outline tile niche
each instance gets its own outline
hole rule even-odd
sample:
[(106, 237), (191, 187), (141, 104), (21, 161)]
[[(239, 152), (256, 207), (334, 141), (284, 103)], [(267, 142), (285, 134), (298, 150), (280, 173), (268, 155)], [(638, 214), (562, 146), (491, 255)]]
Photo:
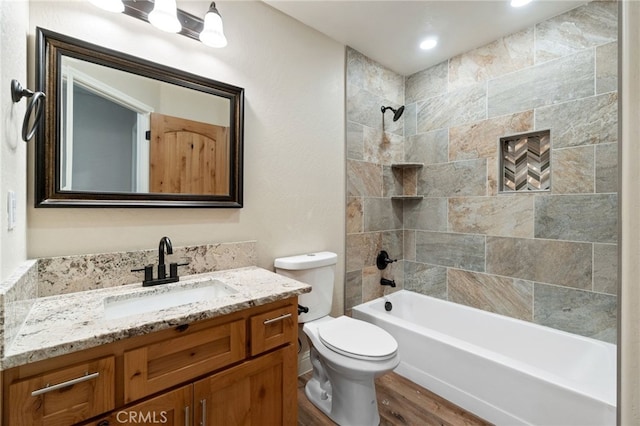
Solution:
[(551, 147), (550, 130), (541, 131), (500, 138), (500, 192), (551, 191), (551, 163), (550, 159)]

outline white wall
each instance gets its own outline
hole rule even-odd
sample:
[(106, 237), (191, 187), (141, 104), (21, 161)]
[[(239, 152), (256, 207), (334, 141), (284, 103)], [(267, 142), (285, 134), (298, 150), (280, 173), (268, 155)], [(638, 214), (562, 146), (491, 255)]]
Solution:
[[(162, 235), (168, 235), (176, 246), (206, 243), (251, 240), (258, 240), (259, 267), (271, 268), (275, 257), (320, 250), (330, 250), (339, 253), (339, 262), (335, 310), (342, 311), (344, 264), (345, 155), (344, 108), (344, 47), (258, 1), (218, 2), (230, 45), (217, 51), (183, 36), (164, 33), (143, 22), (124, 15), (105, 12), (86, 2), (31, 1), (29, 31), (31, 46), (37, 26), (172, 67), (181, 69), (245, 88), (244, 209), (55, 209), (33, 208), (33, 149), (30, 150), (28, 258), (47, 256), (154, 248)], [(188, 2), (189, 12), (203, 14), (208, 9), (209, 1)], [(33, 54), (28, 60), (32, 69)]]
[(640, 131), (640, 123), (637, 118), (640, 111), (640, 53), (637, 48), (640, 41), (640, 3), (633, 1), (620, 2), (620, 80), (619, 84), (620, 102), (620, 128), (619, 171), (621, 187), (620, 217), (620, 252), (619, 273), (620, 279), (618, 329), (619, 354), (618, 361), (618, 425), (640, 425), (640, 289), (638, 285), (640, 273), (640, 218), (638, 214), (640, 207), (640, 194), (637, 189), (640, 176), (638, 165), (640, 158), (640, 146), (638, 142)]
[[(26, 214), (27, 206), (26, 187), (27, 183), (26, 160), (27, 145), (21, 140), (21, 131), (27, 100), (23, 99), (18, 103), (14, 104), (11, 98), (9, 89), (11, 80), (16, 79), (26, 86), (27, 78), (26, 60), (27, 56), (26, 48), (28, 15), (28, 5), (27, 1), (0, 0), (0, 159), (0, 280), (7, 278), (20, 263), (27, 258), (27, 225)], [(17, 198), (18, 206), (16, 227), (10, 232), (7, 228), (7, 190), (15, 191)]]

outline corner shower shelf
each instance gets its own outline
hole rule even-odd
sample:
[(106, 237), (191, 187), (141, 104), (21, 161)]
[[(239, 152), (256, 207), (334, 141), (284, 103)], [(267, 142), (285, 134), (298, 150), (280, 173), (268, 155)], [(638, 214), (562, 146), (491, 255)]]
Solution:
[(401, 180), (403, 185), (409, 184), (409, 188), (405, 187), (403, 189), (403, 194), (390, 197), (393, 200), (422, 200), (423, 196), (417, 194), (418, 174), (417, 170), (423, 167), (423, 163), (407, 162), (400, 163), (391, 163), (391, 169), (401, 170), (402, 176)]
[(400, 196), (392, 196), (391, 199), (394, 200), (422, 200), (424, 197), (421, 195), (402, 195)]
[(414, 163), (409, 162), (405, 163), (395, 163), (391, 164), (392, 169), (393, 168), (400, 169), (410, 169), (421, 168), (425, 165), (422, 163)]

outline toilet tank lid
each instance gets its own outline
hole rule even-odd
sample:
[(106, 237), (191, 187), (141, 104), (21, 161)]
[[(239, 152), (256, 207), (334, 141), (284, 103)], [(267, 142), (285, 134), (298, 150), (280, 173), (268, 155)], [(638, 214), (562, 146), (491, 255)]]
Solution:
[(337, 263), (337, 254), (332, 252), (325, 251), (323, 252), (318, 252), (279, 258), (275, 259), (274, 264), (276, 268), (287, 270), (303, 270), (333, 265)]

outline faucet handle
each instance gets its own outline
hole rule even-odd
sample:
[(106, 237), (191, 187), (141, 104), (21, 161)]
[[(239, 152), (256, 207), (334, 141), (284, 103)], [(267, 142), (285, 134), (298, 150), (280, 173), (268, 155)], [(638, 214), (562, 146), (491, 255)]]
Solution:
[(382, 250), (378, 255), (376, 259), (376, 263), (378, 270), (382, 270), (386, 268), (388, 264), (395, 262), (397, 262), (397, 259), (390, 259), (389, 255), (386, 251)]
[(131, 272), (135, 272), (144, 271), (144, 280), (145, 282), (154, 280), (153, 279), (153, 265), (146, 265), (142, 268), (135, 269), (131, 269)]
[(170, 273), (170, 278), (178, 277), (178, 269), (176, 269), (180, 266), (184, 266), (189, 265), (189, 262), (184, 263), (180, 263), (175, 262), (171, 263), (170, 263), (169, 267)]

